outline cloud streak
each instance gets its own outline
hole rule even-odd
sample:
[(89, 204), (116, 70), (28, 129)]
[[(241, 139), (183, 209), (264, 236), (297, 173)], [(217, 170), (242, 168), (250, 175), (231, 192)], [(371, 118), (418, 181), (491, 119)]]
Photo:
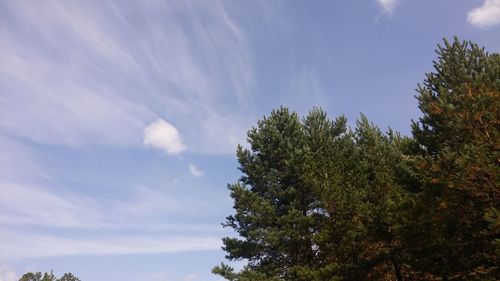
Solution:
[(0, 160), (0, 180), (7, 181), (23, 181), (25, 182), (37, 178), (50, 179), (50, 177), (41, 166), (41, 160), (39, 155), (31, 148), (25, 144), (18, 142), (14, 139), (0, 136)]
[(143, 254), (166, 253), (174, 253), (196, 251), (219, 250), (222, 244), (219, 237), (169, 237), (164, 235), (160, 236), (142, 236), (138, 237), (117, 235), (109, 237), (93, 238), (70, 238), (53, 235), (13, 233), (2, 231), (0, 237), (2, 244), (0, 244), (0, 259), (27, 258), (35, 258), (76, 255), (120, 255)]
[[(184, 206), (197, 206), (203, 210), (202, 204), (172, 198), (148, 188), (139, 187), (132, 200), (107, 202), (98, 201), (81, 194), (56, 192), (40, 186), (35, 187), (4, 183), (0, 184), (0, 260), (10, 260), (14, 258), (36, 258), (73, 255), (120, 255), (166, 253), (213, 250), (220, 249), (221, 228), (217, 225), (163, 223), (170, 213), (182, 214), (186, 220), (186, 213), (194, 211)], [(79, 231), (84, 238), (70, 235), (74, 229)], [(43, 234), (47, 230), (55, 231), (58, 235)], [(156, 221), (159, 216), (162, 220)]]
[(72, 195), (65, 197), (58, 195), (54, 192), (49, 192), (41, 188), (3, 182), (0, 182), (0, 224), (21, 225), (35, 225), (55, 227), (80, 227), (91, 226), (95, 228), (99, 228), (105, 226), (106, 224), (101, 213), (97, 211), (98, 206), (97, 202), (85, 197)]
[[(6, 182), (0, 182), (0, 226), (34, 226), (63, 229), (122, 230), (162, 231), (177, 232), (188, 231), (197, 233), (216, 232), (222, 231), (218, 225), (190, 223), (178, 223), (174, 220), (166, 224), (165, 219), (174, 217), (183, 214), (184, 218), (196, 216), (200, 210), (204, 212), (210, 212), (208, 205), (195, 199), (181, 198), (166, 194), (147, 187), (138, 187), (129, 199), (117, 199), (112, 201), (98, 200), (80, 193), (65, 192), (45, 186), (26, 185)], [(189, 206), (197, 206), (197, 210), (187, 207)]]

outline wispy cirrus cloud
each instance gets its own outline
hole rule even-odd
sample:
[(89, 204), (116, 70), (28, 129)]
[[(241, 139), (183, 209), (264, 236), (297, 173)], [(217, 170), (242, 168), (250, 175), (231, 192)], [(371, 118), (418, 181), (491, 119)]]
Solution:
[[(194, 216), (201, 210), (206, 213), (210, 211), (209, 205), (196, 199), (180, 198), (150, 188), (138, 186), (129, 198), (123, 198), (110, 200), (99, 200), (79, 192), (71, 192), (40, 185), (32, 185), (0, 182), (0, 226), (6, 227), (13, 226), (37, 226), (55, 229), (95, 229), (124, 230), (165, 231), (176, 232), (188, 231), (196, 233), (211, 232), (218, 232), (222, 229), (217, 225), (190, 223), (180, 223), (175, 221), (165, 222), (165, 218), (170, 218), (183, 214), (183, 219)], [(197, 206), (197, 211), (187, 206)]]
[(13, 182), (20, 181), (29, 181), (35, 178), (51, 179), (50, 178), (49, 174), (42, 168), (40, 156), (29, 146), (12, 138), (4, 137), (0, 135), (0, 159), (0, 180)]
[(467, 21), (474, 26), (480, 28), (488, 28), (500, 24), (500, 0), (485, 0), (483, 4), (479, 7), (475, 8), (468, 12), (467, 17)]
[[(2, 92), (0, 103), (0, 130), (42, 143), (57, 144), (76, 146), (89, 143), (123, 145), (129, 145), (140, 140), (140, 135), (135, 136), (134, 131), (141, 131), (145, 123), (144, 119), (151, 118), (155, 114), (142, 105), (135, 103), (125, 95), (117, 94), (119, 87), (108, 82), (109, 77), (96, 64), (97, 57), (106, 64), (111, 59), (96, 51), (105, 48), (97, 44), (92, 48), (83, 48), (79, 45), (86, 43), (85, 34), (93, 31), (75, 30), (77, 24), (72, 24), (71, 20), (78, 20), (81, 16), (70, 17), (67, 12), (56, 4), (52, 12), (46, 7), (25, 6), (19, 2), (14, 5), (5, 5), (10, 8), (12, 19), (21, 18), (26, 21), (26, 26), (15, 26), (11, 29), (0, 32), (0, 59), (4, 62), (0, 67), (0, 85)], [(35, 34), (36, 42), (26, 42), (25, 38), (19, 36), (16, 30), (21, 34), (28, 32)], [(52, 20), (45, 16), (57, 12)], [(53, 45), (56, 39), (60, 46)], [(55, 27), (60, 24), (63, 30)], [(41, 48), (33, 49), (34, 44)], [(48, 13), (37, 13), (44, 10)]]
[(42, 188), (4, 182), (0, 182), (0, 225), (37, 225), (53, 227), (74, 227), (91, 226), (95, 228), (99, 228), (105, 226), (105, 222), (100, 212), (97, 211), (97, 203), (89, 198), (70, 194), (66, 197), (57, 194), (55, 191), (51, 192)]
[[(2, 92), (0, 99), (0, 130), (41, 143), (75, 146), (90, 144), (121, 146), (140, 145), (143, 129), (154, 120), (161, 118), (171, 121), (187, 132), (185, 141), (188, 148), (200, 153), (232, 153), (237, 142), (244, 141), (244, 128), (248, 127), (249, 121), (238, 113), (245, 112), (251, 115), (253, 78), (252, 53), (244, 32), (232, 18), (227, 7), (220, 2), (152, 2), (146, 5), (131, 2), (126, 5), (113, 2), (90, 2), (85, 4), (64, 2), (30, 3), (7, 1), (0, 21), (9, 28), (0, 30), (0, 88)], [(215, 116), (226, 118), (232, 123), (215, 136), (211, 129), (220, 125), (208, 123), (219, 122)]]
[[(59, 184), (40, 166), (46, 159), (28, 147), (9, 138), (2, 137), (0, 141), (0, 147), (3, 153), (0, 157), (0, 239), (0, 257), (6, 259), (63, 255), (158, 253), (217, 249), (212, 242), (218, 240), (222, 230), (218, 223), (199, 223), (200, 212), (206, 214), (214, 211), (208, 202), (196, 197), (185, 197), (183, 193), (179, 194), (172, 193), (168, 190), (155, 189), (141, 186), (111, 199), (106, 199), (90, 195), (81, 190)], [(74, 238), (70, 233), (93, 233), (84, 240)], [(46, 231), (60, 234), (56, 236), (45, 235)], [(178, 237), (192, 237), (192, 240), (179, 240)], [(176, 243), (184, 243), (185, 247), (175, 247)], [(30, 253), (31, 246), (40, 252)], [(26, 245), (26, 239), (30, 240), (30, 245)]]
[(195, 251), (219, 250), (222, 244), (219, 237), (186, 237), (185, 235), (181, 237), (160, 235), (154, 236), (126, 236), (114, 235), (110, 237), (86, 238), (72, 238), (54, 235), (36, 234), (26, 234), (14, 233), (1, 230), (0, 237), (2, 241), (0, 245), (0, 259), (27, 258), (35, 258), (76, 255), (120, 255), (141, 254), (164, 253), (174, 253)]
[[(220, 249), (220, 224), (200, 223), (199, 214), (214, 212), (206, 201), (164, 189), (139, 186), (126, 187), (112, 199), (103, 199), (86, 191), (51, 178), (45, 165), (50, 165), (50, 157), (39, 157), (38, 150), (54, 151), (63, 146), (73, 149), (100, 147), (138, 147), (150, 145), (172, 155), (187, 151), (191, 153), (233, 153), (237, 143), (243, 141), (253, 112), (252, 90), (254, 82), (252, 52), (245, 33), (233, 18), (229, 8), (221, 2), (152, 1), (145, 4), (134, 2), (70, 2), (25, 3), (17, 1), (5, 1), (0, 14), (0, 36), (0, 180), (0, 257), (4, 259), (74, 255), (97, 255), (176, 252)], [(190, 172), (198, 176), (202, 171), (198, 169)], [(86, 233), (84, 238), (75, 233)]]
[[(170, 253), (192, 251), (216, 250), (220, 248), (220, 238), (221, 230), (218, 225), (207, 225), (192, 223), (166, 223), (164, 219), (181, 213), (186, 220), (186, 214), (194, 211), (186, 206), (197, 206), (197, 209), (203, 209), (203, 203), (171, 197), (149, 188), (140, 187), (130, 200), (117, 200), (106, 202), (97, 200), (79, 193), (64, 193), (41, 186), (31, 186), (17, 185), (0, 182), (0, 242), (0, 259), (29, 258), (74, 255), (108, 255)], [(84, 238), (67, 235), (73, 230), (84, 231)], [(54, 231), (59, 235), (44, 234), (44, 229)]]

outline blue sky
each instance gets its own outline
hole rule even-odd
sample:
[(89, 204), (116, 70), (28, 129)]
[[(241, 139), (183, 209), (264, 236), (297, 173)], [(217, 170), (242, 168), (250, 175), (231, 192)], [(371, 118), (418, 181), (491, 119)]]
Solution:
[(432, 67), (436, 45), (443, 37), (473, 40), (493, 52), (500, 52), (500, 0), (368, 0), (300, 1), (18, 1), (0, 1), (0, 281), (12, 281), (28, 270), (76, 273), (84, 281), (112, 281), (116, 280), (173, 281), (218, 280), (209, 270), (223, 260), (220, 238), (232, 233), (219, 225), (233, 210), (226, 186), (239, 178), (234, 152), (238, 143), (244, 144), (246, 131), (260, 118), (282, 104), (304, 115), (314, 106), (321, 106), (333, 117), (344, 113), (353, 124), (361, 112), (382, 128), (391, 127), (408, 135), (410, 120), (419, 117), (414, 89)]

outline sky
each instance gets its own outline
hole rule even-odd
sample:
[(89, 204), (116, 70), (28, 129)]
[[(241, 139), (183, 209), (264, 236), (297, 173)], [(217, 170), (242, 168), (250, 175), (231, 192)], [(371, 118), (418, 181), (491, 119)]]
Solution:
[(352, 125), (362, 112), (383, 130), (389, 127), (410, 135), (410, 122), (420, 117), (414, 90), (432, 68), (437, 44), (454, 36), (476, 42), (491, 52), (500, 52), (500, 0), (455, 0), (219, 1), (52, 1), (0, 0), (0, 281), (16, 281), (26, 271), (74, 272), (83, 281), (201, 281), (222, 280), (210, 273), (211, 268), (224, 260), (221, 238), (235, 233), (220, 227), (225, 218), (233, 212), (227, 184), (236, 182), (240, 176), (235, 155), (236, 145), (246, 143), (246, 132), (261, 118), (282, 105), (304, 115), (316, 105), (325, 109), (331, 118), (344, 114)]

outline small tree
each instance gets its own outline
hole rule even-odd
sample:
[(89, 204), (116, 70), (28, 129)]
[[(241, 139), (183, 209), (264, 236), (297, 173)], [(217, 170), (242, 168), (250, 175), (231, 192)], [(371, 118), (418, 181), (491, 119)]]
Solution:
[(20, 281), (40, 281), (42, 278), (42, 273), (40, 272), (35, 273), (27, 272), (29, 273), (25, 273), (19, 280)]

